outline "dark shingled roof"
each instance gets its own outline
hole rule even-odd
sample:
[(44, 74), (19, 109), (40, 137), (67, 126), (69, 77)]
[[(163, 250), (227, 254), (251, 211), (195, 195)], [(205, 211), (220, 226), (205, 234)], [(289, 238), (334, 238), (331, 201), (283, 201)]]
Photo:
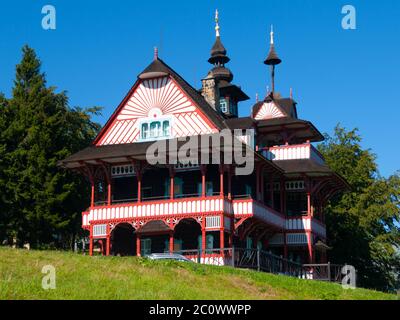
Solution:
[(231, 82), (233, 79), (233, 73), (227, 68), (223, 66), (217, 66), (210, 70), (209, 75), (216, 79), (218, 82), (222, 81)]
[(311, 159), (297, 159), (293, 160), (279, 160), (273, 161), (276, 165), (282, 169), (286, 173), (325, 173), (332, 174), (334, 173), (327, 165), (318, 163)]
[(264, 103), (274, 102), (277, 107), (286, 115), (290, 117), (291, 117), (292, 113), (297, 119), (296, 103), (293, 99), (289, 98), (275, 98), (272, 92), (268, 94), (268, 96), (262, 101), (260, 101), (253, 105), (252, 110), (252, 115), (254, 118), (259, 111)]
[(145, 224), (135, 232), (141, 234), (146, 233), (164, 232), (166, 233), (172, 231), (163, 221), (157, 220), (155, 221), (150, 221)]
[(163, 72), (168, 74), (173, 77), (182, 88), (190, 97), (210, 119), (213, 123), (214, 122), (218, 129), (222, 129), (226, 127), (223, 122), (224, 118), (215, 111), (206, 101), (203, 96), (162, 60), (158, 58), (151, 63), (139, 76), (151, 72)]
[(250, 117), (239, 117), (241, 118), (236, 118), (226, 119), (225, 122), (230, 129), (248, 129), (252, 128), (257, 125), (256, 124), (257, 121)]
[(331, 178), (329, 183), (331, 187), (333, 186), (338, 187), (343, 190), (350, 190), (351, 188), (347, 181), (342, 177), (338, 174), (333, 171), (325, 164), (318, 163), (311, 159), (298, 159), (294, 160), (279, 160), (273, 161), (277, 166), (283, 170), (286, 175), (301, 175), (305, 174), (312, 175), (317, 175), (330, 176)]
[(227, 51), (223, 45), (219, 36), (217, 36), (214, 44), (211, 50), (211, 56), (208, 60), (209, 63), (214, 64), (218, 62), (224, 64), (230, 61), (229, 57), (226, 56)]
[(276, 52), (275, 48), (273, 44), (271, 44), (270, 48), (269, 53), (265, 61), (263, 62), (267, 65), (276, 65), (281, 63), (282, 61), (278, 56)]
[(296, 103), (293, 99), (289, 98), (279, 98), (281, 99), (277, 99), (276, 101), (278, 104), (289, 116), (292, 115), (292, 110), (295, 117), (296, 118), (297, 118)]
[(309, 140), (312, 142), (316, 142), (323, 141), (324, 137), (314, 125), (309, 121), (287, 117), (283, 117), (279, 118), (275, 118), (263, 120), (257, 120), (257, 126), (260, 131), (266, 133), (281, 132), (284, 130), (288, 130), (292, 129), (297, 131), (296, 135), (299, 139), (299, 143), (305, 140)]
[(220, 93), (222, 96), (226, 94), (231, 95), (237, 99), (237, 101), (244, 101), (249, 99), (249, 97), (244, 93), (240, 87), (230, 83), (230, 82), (224, 80), (220, 80), (219, 82), (218, 80), (218, 88), (220, 89)]

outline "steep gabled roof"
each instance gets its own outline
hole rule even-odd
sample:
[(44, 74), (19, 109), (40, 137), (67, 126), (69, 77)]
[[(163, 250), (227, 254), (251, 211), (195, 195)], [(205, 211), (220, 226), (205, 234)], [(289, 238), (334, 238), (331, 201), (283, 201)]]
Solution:
[(294, 116), (294, 118), (297, 118), (296, 103), (293, 99), (289, 98), (276, 98), (272, 92), (267, 95), (267, 97), (262, 101), (260, 101), (255, 104), (254, 105), (252, 109), (252, 117), (256, 117), (256, 116), (264, 104), (264, 103), (268, 103), (273, 102), (275, 105), (285, 116), (290, 117)]
[(181, 88), (199, 109), (215, 126), (219, 130), (227, 128), (224, 122), (224, 118), (213, 109), (206, 101), (203, 96), (170, 67), (160, 59), (157, 58), (138, 75), (138, 79), (132, 87), (111, 116), (101, 130), (94, 141), (93, 144), (97, 143), (109, 126), (114, 120), (136, 89), (142, 80), (159, 77), (170, 76)]
[(158, 58), (151, 63), (139, 76), (139, 78), (144, 75), (150, 72), (163, 72), (169, 74), (181, 87), (190, 97), (195, 103), (216, 126), (218, 129), (222, 129), (226, 128), (224, 122), (224, 118), (219, 114), (211, 107), (200, 93), (195, 89), (177, 73), (163, 61)]

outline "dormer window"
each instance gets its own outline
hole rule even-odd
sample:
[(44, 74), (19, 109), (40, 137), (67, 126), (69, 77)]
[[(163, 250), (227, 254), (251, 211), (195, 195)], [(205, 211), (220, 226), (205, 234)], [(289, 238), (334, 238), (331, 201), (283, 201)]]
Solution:
[(220, 108), (221, 112), (226, 113), (224, 114), (228, 113), (228, 102), (226, 98), (220, 98)]
[(220, 111), (225, 114), (228, 115), (232, 115), (236, 116), (237, 114), (237, 102), (233, 99), (230, 97), (222, 97), (224, 98), (220, 98)]

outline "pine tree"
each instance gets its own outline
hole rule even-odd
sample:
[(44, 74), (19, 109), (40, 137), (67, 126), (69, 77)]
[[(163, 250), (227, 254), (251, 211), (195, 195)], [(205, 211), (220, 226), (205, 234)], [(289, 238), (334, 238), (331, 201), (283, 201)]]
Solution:
[(8, 111), (11, 115), (9, 123), (4, 132), (4, 139), (6, 143), (6, 156), (7, 168), (3, 171), (6, 178), (6, 194), (10, 203), (9, 212), (12, 234), (17, 240), (19, 246), (28, 241), (32, 247), (52, 243), (59, 245), (66, 241), (66, 236), (75, 235), (80, 218), (80, 211), (87, 199), (82, 199), (83, 195), (87, 195), (86, 184), (78, 177), (57, 167), (57, 162), (72, 153), (88, 145), (99, 129), (99, 125), (91, 121), (91, 113), (98, 112), (98, 107), (86, 110), (69, 108), (66, 92), (56, 93), (54, 87), (47, 87), (44, 74), (40, 72), (41, 63), (32, 49), (27, 46), (22, 48), (23, 56), (21, 63), (17, 65), (12, 98), (8, 102)]

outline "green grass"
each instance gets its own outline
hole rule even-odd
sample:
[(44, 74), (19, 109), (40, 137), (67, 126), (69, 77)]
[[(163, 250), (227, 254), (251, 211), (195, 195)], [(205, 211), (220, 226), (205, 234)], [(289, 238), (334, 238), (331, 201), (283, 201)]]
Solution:
[[(52, 251), (31, 251), (1, 247), (0, 252), (0, 299), (331, 299), (396, 299), (396, 296), (365, 289), (346, 290), (337, 284), (298, 279), (289, 277), (227, 267), (208, 266), (189, 263), (169, 261), (150, 261), (146, 259), (133, 257), (106, 257), (96, 256), (92, 257), (71, 253)], [(56, 269), (56, 289), (44, 290), (41, 286), (43, 276), (41, 272), (43, 265), (53, 265)]]

